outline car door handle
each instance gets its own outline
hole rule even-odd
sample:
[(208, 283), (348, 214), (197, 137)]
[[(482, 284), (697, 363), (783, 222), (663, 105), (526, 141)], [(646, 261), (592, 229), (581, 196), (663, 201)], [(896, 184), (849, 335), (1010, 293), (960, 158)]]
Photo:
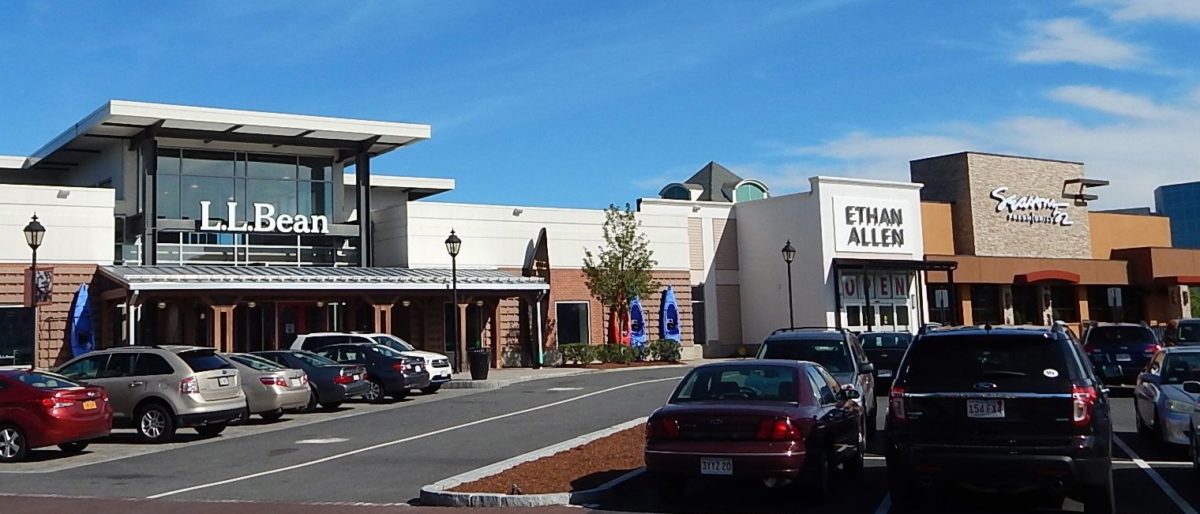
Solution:
[(145, 381), (134, 381), (129, 383), (128, 387), (132, 388), (141, 386), (145, 385)]

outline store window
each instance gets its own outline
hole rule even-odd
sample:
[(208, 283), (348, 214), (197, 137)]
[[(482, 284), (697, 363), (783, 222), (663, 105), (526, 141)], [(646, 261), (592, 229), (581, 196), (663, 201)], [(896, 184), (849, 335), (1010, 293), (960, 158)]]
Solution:
[(1014, 319), (1014, 323), (1018, 325), (1025, 325), (1027, 324), (1038, 325), (1042, 324), (1041, 308), (1037, 295), (1037, 286), (1029, 285), (1013, 285), (1011, 288), (1011, 295)]
[(200, 201), (212, 202), (210, 217), (226, 218), (225, 202), (237, 202), (239, 210), (236, 214), (244, 222), (255, 217), (254, 203), (263, 203), (273, 205), (277, 214), (331, 215), (333, 211), (333, 165), (332, 158), (275, 154), (264, 154), (160, 148), (158, 152), (158, 172), (156, 198), (156, 217), (171, 219), (200, 219)]
[(863, 318), (863, 305), (848, 305), (845, 307), (847, 320), (847, 326), (853, 327), (864, 326), (865, 324)]
[(666, 199), (681, 200), (691, 200), (691, 194), (689, 190), (681, 186), (670, 186), (663, 191), (662, 198)]
[(735, 202), (739, 203), (749, 201), (760, 200), (766, 197), (766, 192), (761, 186), (751, 183), (744, 183), (736, 188), (735, 193)]
[(929, 307), (929, 318), (930, 322), (946, 325), (950, 325), (955, 323), (951, 303), (952, 297), (950, 287), (945, 284), (929, 284), (927, 290), (927, 295)]
[(998, 285), (972, 285), (970, 289), (971, 290), (972, 312), (972, 319), (975, 324), (1001, 324), (1003, 321), (999, 300), (1000, 294)]
[(1058, 285), (1049, 287), (1053, 320), (1074, 323), (1081, 321), (1078, 309), (1078, 301), (1076, 293), (1076, 286), (1070, 285)]
[(589, 302), (558, 302), (556, 306), (557, 332), (557, 339), (560, 344), (583, 343), (590, 343)]

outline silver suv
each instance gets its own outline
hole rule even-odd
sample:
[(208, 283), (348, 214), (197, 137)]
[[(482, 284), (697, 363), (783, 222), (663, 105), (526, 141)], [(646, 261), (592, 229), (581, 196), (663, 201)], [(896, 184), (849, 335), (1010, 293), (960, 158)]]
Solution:
[(238, 418), (247, 405), (236, 368), (215, 354), (214, 348), (187, 346), (124, 346), (95, 351), (76, 358), (58, 367), (57, 372), (70, 378), (105, 388), (109, 396), (115, 422), (132, 421), (141, 437), (147, 442), (158, 443), (170, 441), (178, 427), (194, 427), (201, 435), (210, 437), (220, 434), (229, 422)]

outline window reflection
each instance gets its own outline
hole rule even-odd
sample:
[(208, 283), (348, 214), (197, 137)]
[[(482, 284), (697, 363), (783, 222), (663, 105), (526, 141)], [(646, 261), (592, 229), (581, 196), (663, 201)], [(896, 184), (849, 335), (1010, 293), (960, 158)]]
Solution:
[(332, 215), (333, 209), (332, 158), (306, 156), (160, 148), (157, 161), (159, 175), (156, 190), (156, 217), (173, 219), (199, 219), (201, 201), (211, 201), (210, 217), (226, 218), (225, 202), (237, 202), (239, 206), (238, 216), (243, 222), (254, 218), (254, 202), (274, 205), (276, 214)]

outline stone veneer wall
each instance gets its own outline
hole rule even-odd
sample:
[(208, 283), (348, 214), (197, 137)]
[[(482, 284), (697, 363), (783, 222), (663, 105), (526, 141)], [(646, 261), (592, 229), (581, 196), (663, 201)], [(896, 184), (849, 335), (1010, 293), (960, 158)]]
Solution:
[[(39, 269), (51, 268), (54, 273), (52, 303), (39, 307), (36, 352), (36, 366), (40, 368), (48, 368), (66, 361), (71, 357), (70, 347), (67, 343), (67, 328), (70, 308), (80, 284), (92, 282), (96, 269), (96, 265), (81, 265), (45, 264), (39, 263)], [(4, 264), (0, 266), (0, 305), (24, 305), (24, 272), (28, 265)], [(99, 312), (95, 309), (93, 312), (99, 328)]]
[(920, 194), (922, 200), (951, 203), (951, 208), (955, 254), (974, 255), (974, 227), (971, 222), (972, 216), (972, 203), (966, 200), (971, 195), (967, 154), (960, 154), (910, 161), (910, 175), (912, 182), (924, 184)]
[[(975, 255), (986, 256), (1008, 256), (1092, 259), (1089, 216), (1086, 207), (1075, 205), (1073, 201), (1063, 197), (1064, 180), (1084, 177), (1083, 164), (1056, 161), (977, 154), (968, 154), (972, 201)], [(1000, 186), (1008, 187), (1007, 195), (1036, 195), (1067, 203), (1066, 211), (1073, 224), (1067, 227), (1055, 224), (1013, 222), (1005, 219), (1007, 212), (996, 212), (997, 201), (990, 197), (991, 190)], [(1050, 211), (1027, 211), (1039, 215), (1047, 215)]]

